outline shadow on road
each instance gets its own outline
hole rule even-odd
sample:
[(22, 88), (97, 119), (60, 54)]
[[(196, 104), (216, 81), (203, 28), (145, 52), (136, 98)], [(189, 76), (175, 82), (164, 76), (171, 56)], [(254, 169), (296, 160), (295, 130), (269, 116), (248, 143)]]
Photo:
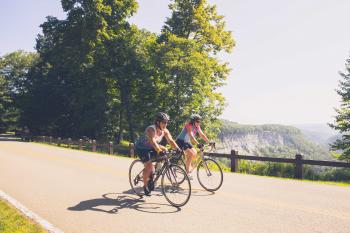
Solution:
[(72, 207), (68, 207), (67, 209), (73, 211), (86, 211), (88, 210), (102, 212), (110, 214), (115, 214), (119, 212), (123, 209), (131, 209), (143, 212), (152, 213), (162, 214), (173, 213), (180, 211), (182, 209), (174, 207), (170, 205), (157, 203), (152, 203), (146, 202), (143, 198), (137, 197), (123, 193), (108, 193), (102, 195), (102, 198), (90, 199), (91, 200), (82, 201), (78, 204)]
[(192, 191), (191, 195), (194, 196), (210, 196), (215, 194), (215, 192), (210, 192), (203, 189), (192, 189)]

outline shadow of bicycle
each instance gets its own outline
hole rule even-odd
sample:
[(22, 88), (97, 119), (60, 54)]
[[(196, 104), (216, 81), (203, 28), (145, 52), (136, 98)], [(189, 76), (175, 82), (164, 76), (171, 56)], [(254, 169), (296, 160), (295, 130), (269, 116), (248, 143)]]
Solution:
[(146, 202), (143, 198), (132, 195), (126, 193), (130, 191), (126, 191), (122, 193), (111, 193), (103, 194), (102, 198), (98, 198), (82, 201), (76, 205), (66, 209), (73, 211), (93, 211), (102, 212), (110, 214), (116, 214), (123, 209), (131, 209), (142, 212), (160, 214), (165, 214), (174, 213), (180, 211), (181, 209), (172, 206), (168, 204), (154, 203)]

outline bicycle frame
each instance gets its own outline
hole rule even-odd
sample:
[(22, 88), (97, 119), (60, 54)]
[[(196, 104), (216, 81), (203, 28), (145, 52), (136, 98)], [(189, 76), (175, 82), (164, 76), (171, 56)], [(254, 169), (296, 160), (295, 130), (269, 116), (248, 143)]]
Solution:
[[(194, 166), (192, 166), (192, 171), (191, 169), (190, 173), (194, 171), (201, 162), (205, 160), (204, 149), (204, 147), (202, 147), (199, 152), (200, 159), (197, 159), (199, 160), (195, 162)], [(204, 162), (206, 171), (210, 176), (211, 174), (211, 173), (209, 169), (208, 168), (206, 163), (205, 164)], [(211, 149), (215, 148), (215, 145), (209, 145)]]
[[(175, 175), (171, 169), (169, 169), (171, 164), (170, 161), (170, 157), (166, 156), (168, 157), (164, 158), (164, 162), (162, 166), (159, 170), (155, 175), (157, 176), (153, 177), (153, 182), (156, 183), (160, 177), (161, 177), (164, 172), (170, 172), (172, 173), (171, 176), (168, 173), (167, 175), (169, 179), (172, 183), (173, 186), (173, 179), (172, 181), (171, 177), (175, 177)], [(158, 160), (160, 161), (154, 161), (156, 164), (162, 161), (163, 160)], [(136, 176), (139, 177), (142, 172), (143, 174), (143, 170)]]

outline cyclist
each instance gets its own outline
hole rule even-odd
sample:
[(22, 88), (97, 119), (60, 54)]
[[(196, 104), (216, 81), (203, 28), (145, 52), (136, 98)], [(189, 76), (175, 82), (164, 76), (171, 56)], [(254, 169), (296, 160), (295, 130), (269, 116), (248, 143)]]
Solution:
[[(179, 146), (184, 152), (186, 157), (185, 166), (186, 164), (186, 172), (188, 173), (192, 170), (192, 166), (191, 165), (192, 161), (196, 156), (197, 152), (195, 148), (194, 149), (191, 143), (192, 142), (194, 142), (197, 146), (198, 148), (202, 148), (204, 145), (196, 140), (195, 136), (198, 132), (200, 137), (207, 143), (209, 143), (209, 141), (207, 137), (202, 131), (200, 127), (200, 123), (202, 119), (201, 115), (196, 114), (192, 114), (190, 117), (189, 122), (186, 123), (183, 128), (181, 132), (178, 136), (176, 142)], [(189, 178), (192, 179), (191, 175)]]
[(167, 148), (159, 144), (164, 136), (173, 149), (176, 149), (179, 153), (181, 150), (173, 139), (168, 129), (166, 128), (169, 120), (170, 120), (169, 116), (165, 112), (160, 112), (156, 114), (154, 124), (147, 127), (143, 136), (142, 136), (136, 141), (135, 146), (136, 152), (141, 160), (144, 164), (143, 178), (144, 186), (144, 195), (150, 196), (151, 191), (154, 189), (154, 185), (153, 181), (148, 181), (154, 168), (152, 163), (152, 159), (158, 155), (163, 157), (167, 151)]

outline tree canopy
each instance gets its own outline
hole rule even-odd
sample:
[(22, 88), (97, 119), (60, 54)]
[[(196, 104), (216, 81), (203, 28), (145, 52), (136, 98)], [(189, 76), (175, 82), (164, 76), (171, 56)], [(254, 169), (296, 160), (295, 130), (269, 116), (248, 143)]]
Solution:
[[(225, 101), (219, 88), (224, 85), (230, 71), (227, 64), (218, 59), (217, 54), (221, 52), (230, 52), (234, 45), (230, 31), (225, 30), (225, 24), (222, 16), (217, 13), (215, 6), (211, 6), (204, 0), (176, 0), (170, 1), (171, 16), (167, 19), (159, 35), (137, 27), (129, 22), (129, 18), (136, 12), (138, 6), (136, 0), (61, 0), (62, 6), (68, 18), (61, 20), (49, 15), (41, 27), (43, 33), (37, 36), (36, 51), (36, 62), (29, 67), (23, 80), (19, 82), (16, 88), (25, 90), (18, 95), (18, 104), (20, 112), (18, 121), (27, 126), (36, 135), (49, 135), (65, 137), (77, 137), (86, 136), (94, 138), (113, 139), (115, 138), (133, 140), (141, 134), (147, 125), (152, 124), (155, 113), (159, 111), (168, 112), (172, 119), (169, 128), (177, 134), (188, 116), (193, 113), (198, 113), (204, 116), (204, 125), (214, 135), (218, 127), (217, 117), (222, 113)], [(0, 79), (0, 86), (8, 85)], [(0, 95), (7, 96), (7, 92), (0, 92)], [(4, 96), (2, 103), (8, 101)], [(0, 111), (4, 109), (0, 103)]]
[(341, 104), (340, 108), (336, 109), (337, 114), (335, 117), (335, 121), (332, 125), (331, 123), (330, 126), (341, 133), (342, 135), (341, 139), (337, 139), (330, 147), (334, 150), (340, 150), (341, 152), (338, 158), (344, 160), (350, 161), (350, 58), (346, 60), (345, 71), (340, 73), (342, 80), (339, 81), (339, 89), (337, 89), (337, 93), (341, 96)]

